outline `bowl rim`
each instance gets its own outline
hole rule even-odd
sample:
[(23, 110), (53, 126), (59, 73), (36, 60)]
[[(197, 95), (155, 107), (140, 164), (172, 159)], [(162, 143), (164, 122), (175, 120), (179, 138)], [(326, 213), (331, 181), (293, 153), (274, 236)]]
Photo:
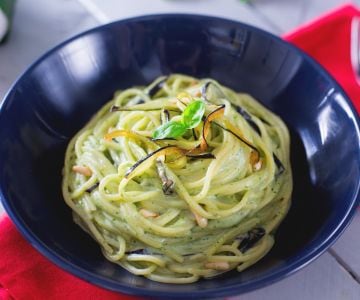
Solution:
[[(12, 204), (5, 198), (3, 190), (7, 190), (0, 181), (0, 199), (4, 207), (6, 212), (22, 235), (33, 247), (52, 262), (63, 270), (80, 278), (90, 283), (115, 292), (141, 296), (151, 296), (181, 298), (188, 297), (192, 298), (201, 296), (214, 297), (220, 297), (245, 293), (267, 286), (283, 279), (295, 273), (309, 264), (320, 256), (335, 242), (350, 223), (355, 214), (357, 206), (360, 204), (360, 177), (356, 187), (356, 192), (351, 200), (351, 203), (335, 229), (316, 247), (312, 249), (306, 249), (301, 257), (286, 265), (281, 267), (276, 271), (270, 274), (257, 277), (256, 279), (244, 284), (237, 284), (203, 290), (178, 292), (160, 291), (155, 291), (147, 288), (131, 286), (122, 284), (114, 280), (110, 280), (101, 276), (88, 271), (67, 260), (41, 241), (15, 210), (12, 209)], [(360, 118), (352, 102), (347, 94), (337, 81), (317, 62), (302, 50), (278, 36), (257, 27), (242, 22), (237, 20), (209, 15), (200, 14), (178, 13), (162, 13), (156, 14), (143, 15), (117, 20), (97, 26), (77, 34), (67, 39), (46, 51), (41, 55), (21, 73), (7, 91), (0, 106), (0, 119), (8, 102), (11, 101), (11, 94), (16, 88), (19, 83), (29, 74), (44, 60), (65, 46), (78, 39), (96, 32), (100, 32), (114, 26), (129, 23), (135, 23), (141, 21), (155, 21), (160, 19), (179, 18), (196, 20), (201, 21), (214, 21), (221, 22), (238, 26), (271, 38), (284, 45), (307, 61), (313, 68), (335, 86), (345, 99), (345, 105), (347, 105), (352, 115), (359, 143), (358, 148), (360, 148)]]

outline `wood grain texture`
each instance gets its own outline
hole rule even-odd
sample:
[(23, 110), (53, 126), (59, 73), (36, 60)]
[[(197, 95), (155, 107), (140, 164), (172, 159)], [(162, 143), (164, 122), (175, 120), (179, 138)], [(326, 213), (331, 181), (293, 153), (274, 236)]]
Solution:
[(319, 258), (304, 269), (293, 275), (283, 280), (268, 287), (243, 295), (236, 297), (231, 297), (227, 300), (313, 300), (360, 300), (360, 285), (355, 282), (348, 273), (343, 271), (341, 267), (330, 254), (326, 253)]
[(43, 53), (60, 42), (67, 38), (88, 28), (95, 26), (97, 23), (93, 17), (75, 0), (17, 0), (11, 34), (9, 39), (6, 44), (0, 46), (0, 99), (2, 99), (11, 84), (20, 74), (30, 64)]
[(105, 1), (101, 0), (79, 0), (89, 12), (97, 16), (100, 22), (109, 21), (148, 14), (169, 13), (185, 13), (202, 14), (223, 17), (248, 23), (275, 33), (277, 32), (270, 25), (259, 18), (252, 8), (242, 3), (238, 0), (153, 0), (149, 1), (143, 0), (131, 0), (131, 6), (128, 0), (109, 0)]
[(273, 24), (279, 30), (278, 34), (283, 34), (294, 29), (298, 26), (304, 24), (325, 13), (341, 5), (352, 2), (348, 0), (290, 0), (292, 1), (284, 0), (253, 0), (248, 4), (253, 7), (260, 17), (269, 19)]
[[(358, 282), (360, 282), (360, 208), (358, 208), (357, 212), (352, 222), (347, 229), (332, 248), (332, 253), (338, 260), (340, 264), (350, 272), (351, 272)], [(360, 300), (360, 293), (359, 298)]]

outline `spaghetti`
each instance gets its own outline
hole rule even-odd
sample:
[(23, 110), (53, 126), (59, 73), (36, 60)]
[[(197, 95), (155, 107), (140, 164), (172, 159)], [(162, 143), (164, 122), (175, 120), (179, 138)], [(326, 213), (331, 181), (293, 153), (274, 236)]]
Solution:
[(242, 271), (260, 260), (273, 247), (275, 230), (288, 211), (292, 187), (292, 179), (289, 158), (289, 135), (286, 127), (280, 119), (248, 95), (236, 93), (211, 79), (199, 79), (177, 74), (159, 78), (147, 87), (137, 87), (118, 92), (71, 141), (66, 152), (63, 181), (63, 194), (66, 202), (73, 210), (74, 220), (100, 244), (106, 258), (133, 273), (159, 282), (183, 284), (197, 281), (200, 277), (209, 278), (233, 269)]

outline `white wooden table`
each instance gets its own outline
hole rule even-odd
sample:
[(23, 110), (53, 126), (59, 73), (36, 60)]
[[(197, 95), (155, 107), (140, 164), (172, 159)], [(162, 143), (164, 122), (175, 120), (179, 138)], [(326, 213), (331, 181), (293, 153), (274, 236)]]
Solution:
[[(345, 0), (252, 0), (251, 4), (244, 4), (237, 0), (31, 0), (17, 0), (16, 12), (11, 36), (7, 43), (0, 47), (0, 99), (5, 95), (6, 91), (19, 74), (35, 59), (51, 47), (68, 37), (99, 24), (122, 18), (151, 13), (178, 12), (197, 13), (220, 16), (243, 21), (280, 35), (334, 7), (349, 1)], [(354, 219), (346, 231), (331, 249), (303, 270), (290, 277), (268, 287), (240, 296), (230, 299), (253, 300), (281, 300), (285, 299), (318, 300), (328, 300), (349, 299), (360, 300), (360, 210), (359, 208)], [(353, 0), (356, 4), (360, 5), (360, 0)], [(0, 214), (4, 210), (0, 207)]]

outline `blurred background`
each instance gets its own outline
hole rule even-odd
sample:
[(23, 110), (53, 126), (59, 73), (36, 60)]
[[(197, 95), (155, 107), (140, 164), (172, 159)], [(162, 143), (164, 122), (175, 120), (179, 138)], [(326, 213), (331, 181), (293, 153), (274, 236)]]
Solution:
[[(0, 0), (0, 7), (9, 7), (15, 2), (13, 17), (8, 17), (12, 22), (11, 33), (6, 40), (0, 46), (0, 99), (2, 99), (11, 84), (24, 69), (28, 65), (48, 49), (65, 39), (75, 34), (95, 26), (123, 18), (152, 13), (179, 12), (204, 14), (219, 16), (237, 20), (257, 26), (278, 35), (288, 32), (329, 10), (342, 4), (352, 2), (360, 5), (360, 0), (246, 0), (101, 0)], [(0, 37), (3, 24), (0, 12)]]

